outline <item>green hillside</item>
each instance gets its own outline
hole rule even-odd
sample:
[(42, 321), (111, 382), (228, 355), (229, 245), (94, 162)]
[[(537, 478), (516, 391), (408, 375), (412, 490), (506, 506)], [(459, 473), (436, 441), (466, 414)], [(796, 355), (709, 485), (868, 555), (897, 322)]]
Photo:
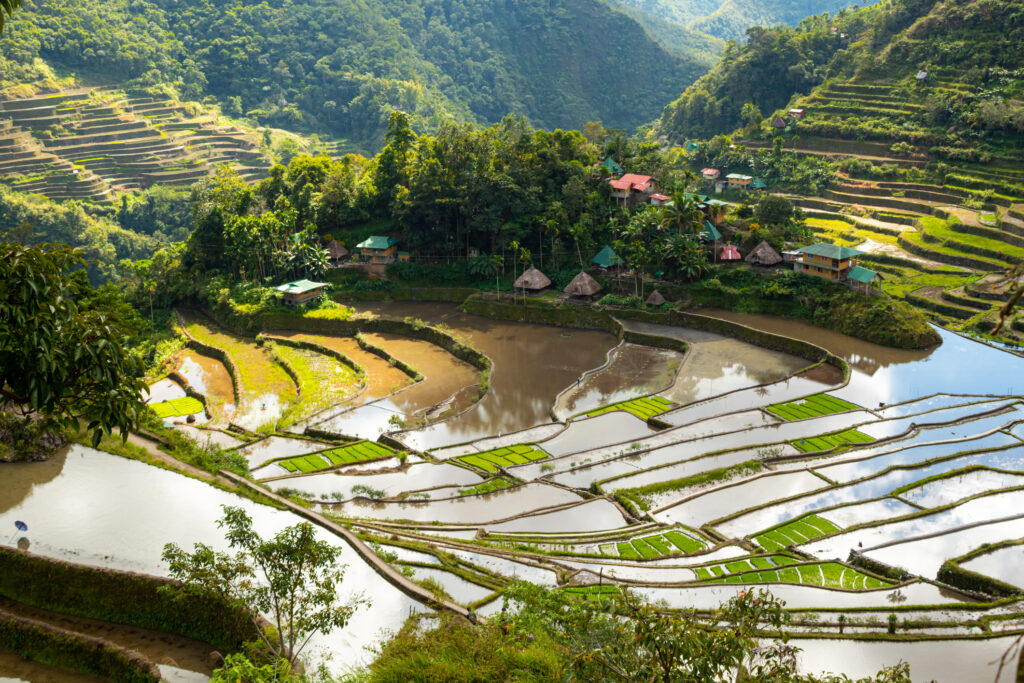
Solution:
[[(776, 193), (787, 195), (807, 212), (806, 224), (817, 238), (863, 250), (870, 267), (881, 273), (883, 290), (906, 300), (946, 326), (974, 332), (990, 332), (1013, 288), (1003, 273), (1024, 260), (1024, 50), (1024, 1), (951, 0), (933, 3), (910, 0), (844, 13), (833, 22), (820, 18), (805, 21), (797, 28), (759, 33), (760, 39), (729, 53), (723, 61), (667, 109), (657, 128), (675, 142), (719, 134), (696, 155), (693, 164), (759, 174)], [(1015, 320), (1003, 329), (1003, 337), (1020, 338), (1024, 320)], [(725, 136), (739, 125), (744, 103), (758, 104), (759, 112), (747, 109), (746, 125)], [(804, 71), (798, 82), (790, 79), (794, 69)]]
[(511, 112), (528, 116), (536, 126), (577, 127), (593, 119), (615, 128), (632, 128), (654, 117), (667, 100), (706, 70), (706, 63), (667, 52), (632, 19), (600, 0), (560, 3), (549, 0), (528, 0), (509, 5), (473, 0), (276, 1), (257, 5), (236, 0), (202, 0), (186, 3), (168, 0), (103, 0), (87, 5), (61, 0), (29, 0), (9, 23), (0, 42), (0, 84), (8, 98), (31, 95), (38, 85), (50, 91), (70, 75), (87, 84), (146, 86), (169, 84), (184, 101), (214, 96), (231, 116), (247, 115), (259, 123), (350, 139), (352, 148), (379, 148), (388, 112), (396, 106), (412, 114), (417, 129), (433, 129), (444, 119), (492, 122)]
[(805, 18), (826, 12), (833, 13), (853, 4), (847, 0), (771, 0), (756, 3), (751, 0), (616, 0), (620, 5), (631, 9), (652, 35), (661, 36), (644, 20), (643, 15), (659, 19), (699, 35), (704, 34), (724, 41), (729, 40), (746, 41), (746, 30), (756, 26), (769, 27), (784, 25), (795, 25)]

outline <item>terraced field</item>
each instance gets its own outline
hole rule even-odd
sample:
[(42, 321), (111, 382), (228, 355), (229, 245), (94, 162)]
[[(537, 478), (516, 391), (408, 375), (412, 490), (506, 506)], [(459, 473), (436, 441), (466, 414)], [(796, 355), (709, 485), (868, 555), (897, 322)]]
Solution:
[(839, 588), (849, 590), (871, 590), (891, 586), (895, 583), (836, 562), (797, 564), (774, 569), (765, 569), (718, 576), (702, 580), (702, 583), (731, 583), (740, 584), (763, 583), (783, 583), (818, 586), (829, 588)]
[(456, 459), (466, 464), (483, 470), (490, 473), (497, 473), (499, 467), (505, 468), (545, 459), (550, 455), (534, 445), (512, 445), (514, 446), (503, 447), (475, 454), (461, 456)]
[(754, 537), (755, 542), (767, 551), (772, 552), (791, 546), (802, 544), (810, 540), (832, 533), (838, 532), (840, 528), (831, 522), (817, 515), (810, 514), (769, 530)]
[(382, 444), (364, 441), (350, 445), (286, 459), (280, 460), (276, 463), (289, 472), (306, 474), (330, 468), (381, 459), (395, 456), (394, 450)]
[(150, 409), (154, 411), (158, 417), (164, 419), (176, 417), (182, 417), (202, 412), (204, 409), (203, 403), (197, 399), (192, 397), (183, 397), (166, 401), (149, 404)]
[(227, 165), (236, 169), (246, 179), (263, 177), (269, 165), (255, 132), (241, 129), (195, 103), (183, 103), (134, 92), (100, 88), (84, 88), (25, 99), (0, 101), (0, 181), (20, 191), (44, 194), (53, 199), (80, 199), (101, 202), (113, 201), (117, 193), (136, 191), (154, 184), (187, 185), (211, 174), (216, 167)]
[(222, 330), (201, 316), (182, 310), (179, 314), (186, 334), (201, 343), (219, 350), (230, 360), (229, 373), (234, 369), (239, 386), (239, 409), (233, 420), (253, 430), (261, 425), (281, 419), (297, 398), (297, 389), (295, 384), (280, 364), (273, 359), (268, 350)]
[(585, 413), (585, 416), (592, 417), (619, 410), (628, 412), (644, 420), (654, 417), (670, 410), (676, 406), (672, 402), (659, 396), (648, 396), (621, 402), (602, 407)]
[[(979, 623), (998, 639), (1024, 631), (1024, 614), (1013, 601), (997, 601), (1000, 586), (958, 571), (946, 562), (1024, 535), (1024, 403), (1024, 359), (940, 329), (941, 346), (927, 351), (896, 352), (820, 334), (820, 330), (790, 324), (784, 332), (842, 356), (851, 365), (848, 378), (837, 372), (814, 384), (785, 377), (749, 392), (756, 401), (737, 414), (735, 393), (708, 399), (693, 420), (653, 429), (627, 414), (603, 424), (588, 416), (464, 442), (457, 433), (439, 448), (396, 457), (411, 431), (391, 428), (381, 441), (324, 444), (281, 434), (248, 446), (266, 487), (301, 500), (381, 547), (378, 557), (485, 616), (499, 610), (501, 589), (517, 578), (560, 588), (583, 600), (612, 600), (624, 589), (667, 610), (695, 610), (699, 619), (742, 590), (762, 586), (784, 601), (796, 616), (794, 635), (812, 635), (805, 648), (836, 639), (857, 650), (863, 641), (889, 646), (888, 616), (895, 611), (902, 619), (892, 653), (906, 657), (904, 636), (955, 640), (958, 656), (969, 656), (982, 640), (959, 640)], [(639, 509), (626, 493), (610, 484), (624, 475), (653, 487), (650, 509)], [(993, 553), (986, 572), (1013, 577), (1013, 556)], [(201, 331), (207, 341), (238, 355), (255, 351), (235, 348), (212, 330)], [(625, 440), (622, 424), (638, 427)], [(764, 318), (739, 317), (754, 326)]]
[[(614, 547), (620, 557), (624, 559), (636, 560), (645, 559), (654, 559), (679, 553), (690, 554), (700, 551), (707, 547), (707, 541), (693, 531), (680, 529), (634, 539), (630, 541), (616, 543)], [(611, 549), (611, 545), (603, 546), (602, 550)]]
[(267, 346), (276, 357), (290, 368), (293, 376), (298, 380), (299, 398), (282, 426), (290, 424), (322, 410), (351, 399), (361, 390), (364, 385), (360, 376), (350, 367), (331, 357), (307, 350), (267, 341)]
[(766, 410), (774, 415), (788, 421), (805, 419), (854, 410), (859, 410), (861, 406), (824, 394), (818, 394), (798, 401), (776, 404), (767, 407)]
[(843, 430), (845, 431), (813, 437), (797, 439), (789, 443), (802, 452), (812, 452), (829, 450), (843, 446), (873, 442), (873, 438), (856, 430)]

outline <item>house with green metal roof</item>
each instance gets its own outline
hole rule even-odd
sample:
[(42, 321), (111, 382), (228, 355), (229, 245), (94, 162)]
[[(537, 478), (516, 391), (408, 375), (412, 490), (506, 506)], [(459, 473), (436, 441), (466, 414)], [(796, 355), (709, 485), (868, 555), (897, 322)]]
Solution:
[(282, 284), (273, 288), (275, 292), (279, 295), (283, 303), (287, 305), (295, 306), (303, 304), (315, 299), (324, 294), (328, 286), (328, 283), (311, 281), (306, 279), (302, 279)]
[(845, 281), (849, 276), (850, 271), (856, 266), (855, 258), (864, 254), (860, 250), (827, 243), (818, 243), (803, 247), (798, 250), (799, 256), (794, 263), (794, 269), (798, 272), (816, 276), (835, 281)]
[(849, 271), (847, 275), (847, 280), (851, 287), (865, 294), (869, 293), (869, 288), (875, 280), (880, 277), (878, 273), (872, 270), (855, 264)]
[(625, 263), (622, 258), (618, 256), (611, 246), (605, 245), (593, 258), (591, 262), (598, 267), (608, 269), (606, 268), (621, 267)]
[(399, 241), (395, 238), (384, 236), (375, 235), (368, 238), (356, 246), (356, 252), (361, 261), (372, 263), (385, 264), (394, 262), (397, 254), (397, 248)]
[(721, 239), (722, 235), (710, 221), (704, 220), (702, 227), (699, 234), (704, 241), (715, 242)]
[(765, 182), (759, 177), (754, 177), (750, 184), (750, 188), (756, 190), (766, 190), (767, 186)]
[(598, 165), (596, 169), (597, 173), (604, 172), (610, 175), (620, 176), (625, 173), (624, 169), (609, 156), (605, 160)]

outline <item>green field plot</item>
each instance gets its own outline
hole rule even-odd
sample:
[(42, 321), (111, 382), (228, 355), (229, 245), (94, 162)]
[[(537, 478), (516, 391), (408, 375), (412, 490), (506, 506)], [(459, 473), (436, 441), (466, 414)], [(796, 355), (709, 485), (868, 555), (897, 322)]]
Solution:
[(831, 522), (817, 515), (810, 514), (788, 522), (757, 535), (754, 538), (755, 542), (767, 551), (772, 552), (790, 545), (797, 545), (822, 536), (839, 531), (841, 529)]
[(802, 452), (811, 452), (824, 451), (850, 444), (872, 443), (873, 438), (856, 430), (852, 429), (820, 436), (794, 440), (789, 443)]
[(481, 494), (503, 489), (513, 486), (516, 483), (503, 477), (498, 477), (489, 479), (474, 487), (459, 489), (459, 496), (467, 495)]
[(561, 589), (566, 594), (580, 599), (592, 601), (598, 601), (613, 597), (619, 594), (619, 590), (618, 586), (602, 584), (602, 585), (571, 586)]
[(743, 558), (723, 563), (693, 568), (699, 579), (709, 579), (726, 575), (765, 569), (770, 570), (797, 562), (794, 558), (787, 555), (773, 555)]
[(534, 445), (520, 444), (491, 450), (475, 454), (460, 456), (455, 459), (461, 462), (480, 469), (490, 473), (497, 473), (499, 467), (508, 467), (545, 459), (550, 455)]
[(666, 412), (676, 406), (672, 402), (658, 396), (649, 396), (616, 403), (584, 413), (587, 417), (591, 417), (619, 410), (628, 412), (644, 420)]
[(356, 443), (312, 454), (281, 460), (276, 463), (290, 473), (308, 473), (336, 466), (385, 458), (395, 455), (395, 451), (387, 446), (374, 442), (362, 441)]
[(163, 419), (175, 417), (181, 417), (201, 412), (204, 410), (203, 403), (195, 398), (188, 396), (148, 405), (155, 412), (157, 416)]
[(802, 400), (776, 404), (767, 407), (766, 410), (772, 414), (784, 420), (791, 421), (823, 416), (843, 412), (860, 409), (861, 407), (847, 401), (824, 394), (817, 394)]
[(773, 569), (756, 570), (729, 574), (702, 579), (699, 583), (735, 583), (740, 584), (778, 582), (857, 590), (874, 589), (894, 585), (894, 583), (865, 573), (837, 562), (816, 563), (792, 565)]
[(620, 557), (624, 559), (638, 560), (643, 559), (654, 559), (669, 555), (681, 553), (690, 554), (701, 550), (707, 547), (707, 541), (694, 532), (679, 530), (673, 530), (660, 534), (645, 536), (627, 541), (615, 543), (615, 547)]

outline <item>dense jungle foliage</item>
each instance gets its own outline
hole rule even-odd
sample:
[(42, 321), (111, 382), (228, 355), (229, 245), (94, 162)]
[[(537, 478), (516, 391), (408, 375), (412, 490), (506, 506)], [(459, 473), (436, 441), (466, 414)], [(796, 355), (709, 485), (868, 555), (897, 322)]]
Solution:
[(55, 0), (45, 3), (33, 0), (13, 16), (0, 43), (0, 85), (13, 94), (25, 91), (24, 84), (50, 81), (72, 72), (88, 82), (172, 87), (186, 100), (214, 96), (229, 114), (292, 129), (313, 130), (348, 139), (365, 149), (379, 149), (389, 110), (397, 107), (412, 114), (417, 130), (430, 130), (446, 119), (493, 122), (510, 112), (529, 117), (534, 124), (550, 128), (582, 125), (586, 120), (602, 120), (609, 126), (631, 128), (653, 118), (669, 99), (706, 70), (706, 64), (666, 52), (632, 19), (599, 0), (568, 3), (534, 0), (505, 5), (480, 0), (371, 2), (282, 1), (254, 4), (228, 0), (205, 0), (183, 6), (170, 0), (106, 0), (86, 6)]

